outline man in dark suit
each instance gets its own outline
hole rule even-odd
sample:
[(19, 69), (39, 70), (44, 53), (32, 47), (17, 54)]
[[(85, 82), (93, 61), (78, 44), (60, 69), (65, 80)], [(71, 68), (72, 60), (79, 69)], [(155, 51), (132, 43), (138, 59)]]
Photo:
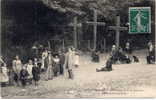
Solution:
[(61, 75), (64, 74), (64, 70), (63, 66), (65, 61), (65, 56), (63, 52), (64, 51), (60, 52), (62, 51), (59, 51), (60, 64), (60, 73)]

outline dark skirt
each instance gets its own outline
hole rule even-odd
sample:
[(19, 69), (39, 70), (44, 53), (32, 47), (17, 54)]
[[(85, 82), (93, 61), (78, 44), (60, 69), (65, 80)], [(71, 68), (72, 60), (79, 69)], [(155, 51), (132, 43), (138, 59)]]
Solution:
[(60, 74), (63, 74), (64, 73), (63, 64), (60, 64)]
[(53, 67), (53, 71), (55, 76), (57, 76), (58, 73), (60, 73), (60, 64), (54, 64)]
[(40, 80), (40, 76), (38, 74), (34, 74), (33, 77), (34, 82), (35, 81), (39, 81)]
[(15, 82), (18, 82), (19, 80), (19, 75), (16, 73), (14, 73), (14, 77), (13, 77)]
[(21, 81), (20, 79), (22, 86), (26, 86), (27, 80), (28, 79), (21, 79)]
[(40, 71), (39, 67), (33, 67), (32, 71), (33, 77), (34, 82), (35, 81), (39, 81), (40, 79)]

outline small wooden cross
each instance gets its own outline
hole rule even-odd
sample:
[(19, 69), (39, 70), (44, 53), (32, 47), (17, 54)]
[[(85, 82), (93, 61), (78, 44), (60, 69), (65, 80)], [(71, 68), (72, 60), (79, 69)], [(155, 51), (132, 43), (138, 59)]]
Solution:
[(120, 24), (120, 16), (117, 16), (116, 22), (116, 26), (109, 26), (110, 31), (111, 30), (115, 30), (116, 32), (116, 46), (119, 47), (120, 45), (120, 31), (127, 30), (129, 29), (126, 27), (121, 27)]

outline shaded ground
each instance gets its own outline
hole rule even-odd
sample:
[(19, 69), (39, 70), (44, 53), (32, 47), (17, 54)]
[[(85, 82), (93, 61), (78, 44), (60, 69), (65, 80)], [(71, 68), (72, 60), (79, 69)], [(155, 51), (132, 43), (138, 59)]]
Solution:
[(71, 80), (67, 79), (67, 75), (63, 76), (60, 76), (54, 79), (55, 80), (47, 81), (41, 80), (39, 85), (37, 89), (32, 85), (28, 86), (25, 92), (21, 91), (21, 87), (6, 87), (2, 88), (2, 97), (5, 98), (95, 98), (116, 97), (156, 97), (156, 65), (147, 65), (145, 59), (145, 51), (137, 52), (134, 53), (141, 58), (141, 59), (140, 63), (127, 64), (117, 65), (113, 65), (113, 71), (109, 72), (97, 72), (94, 70), (104, 64), (108, 56), (107, 54), (101, 54), (101, 59), (104, 60), (99, 63), (93, 63), (90, 61), (90, 57), (86, 55), (81, 56), (81, 65), (79, 68), (75, 68), (74, 71), (75, 75), (75, 79)]

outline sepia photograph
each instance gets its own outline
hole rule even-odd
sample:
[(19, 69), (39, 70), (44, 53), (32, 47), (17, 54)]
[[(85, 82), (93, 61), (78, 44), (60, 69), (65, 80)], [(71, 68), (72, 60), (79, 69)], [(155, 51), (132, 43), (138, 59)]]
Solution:
[(87, 99), (124, 98), (156, 98), (156, 58), (155, 60), (156, 52), (156, 7), (155, 9), (156, 0), (0, 0), (0, 32), (0, 98), (3, 99)]

